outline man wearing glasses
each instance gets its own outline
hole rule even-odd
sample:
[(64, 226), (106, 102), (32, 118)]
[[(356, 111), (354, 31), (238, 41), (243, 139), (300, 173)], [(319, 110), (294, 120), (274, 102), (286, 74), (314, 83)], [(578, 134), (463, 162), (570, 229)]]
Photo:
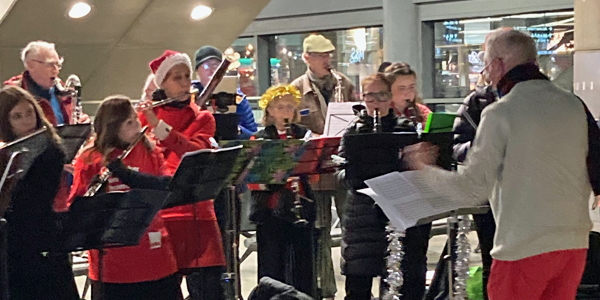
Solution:
[[(315, 134), (323, 134), (328, 105), (331, 102), (341, 101), (346, 102), (358, 101), (354, 87), (349, 79), (343, 74), (332, 69), (331, 61), (335, 50), (333, 43), (322, 35), (311, 34), (303, 40), (303, 59), (307, 66), (307, 72), (290, 83), (298, 89), (302, 95), (300, 106), (301, 124), (308, 127)], [(311, 179), (311, 186), (314, 191), (317, 205), (317, 220), (315, 226), (321, 229), (318, 254), (320, 263), (318, 267), (323, 298), (333, 298), (337, 290), (335, 284), (331, 254), (331, 240), (329, 224), (331, 224), (331, 198), (334, 197), (338, 216), (342, 219), (344, 215), (345, 200), (347, 191), (341, 188), (331, 174), (325, 174)], [(335, 93), (338, 86), (339, 93)]]
[[(63, 58), (59, 57), (54, 44), (43, 41), (32, 41), (21, 52), (21, 59), (26, 70), (22, 74), (15, 76), (3, 83), (6, 85), (16, 85), (22, 87), (33, 95), (38, 101), (46, 118), (55, 126), (65, 124), (69, 124), (72, 100), (70, 96), (61, 96), (56, 89), (54, 85), (54, 78), (57, 78), (63, 63)], [(89, 116), (82, 113), (79, 123), (89, 123)]]
[[(195, 58), (195, 68), (198, 80), (192, 81), (192, 85), (201, 92), (207, 85), (221, 63), (223, 58), (223, 53), (216, 48), (211, 46), (203, 46), (196, 51)], [(249, 103), (246, 97), (238, 87), (237, 93), (240, 101), (237, 105), (236, 113), (239, 115), (238, 127), (239, 139), (249, 139), (253, 133), (257, 131), (257, 125), (255, 122), (253, 113)]]

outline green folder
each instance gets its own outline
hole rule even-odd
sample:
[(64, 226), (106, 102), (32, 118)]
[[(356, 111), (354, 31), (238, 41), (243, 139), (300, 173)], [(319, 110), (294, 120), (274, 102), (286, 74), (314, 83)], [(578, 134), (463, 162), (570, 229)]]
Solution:
[(458, 116), (454, 113), (443, 113), (431, 112), (428, 116), (424, 131), (424, 133), (435, 133), (452, 132), (455, 118)]

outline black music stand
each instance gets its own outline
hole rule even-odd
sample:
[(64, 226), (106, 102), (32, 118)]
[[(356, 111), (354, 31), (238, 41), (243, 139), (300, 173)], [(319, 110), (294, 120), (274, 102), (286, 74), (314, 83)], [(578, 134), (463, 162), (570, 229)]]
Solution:
[(70, 163), (75, 157), (81, 147), (86, 141), (90, 137), (92, 130), (92, 124), (74, 124), (72, 125), (61, 125), (56, 127), (57, 134), (60, 136), (65, 152), (66, 157), (65, 160)]
[(215, 118), (216, 126), (216, 130), (214, 138), (218, 141), (225, 140), (233, 140), (237, 139), (239, 135), (238, 132), (239, 115), (236, 113), (214, 113), (213, 116)]
[[(301, 156), (305, 150), (305, 142), (298, 140), (248, 140), (237, 141), (222, 141), (223, 146), (243, 145), (242, 150), (234, 161), (234, 165), (229, 176), (226, 181), (226, 185), (229, 189), (226, 201), (226, 209), (228, 213), (226, 227), (226, 244), (231, 248), (226, 250), (227, 258), (227, 270), (222, 279), (226, 287), (225, 291), (226, 299), (242, 300), (241, 291), (239, 253), (239, 229), (240, 205), (235, 186), (244, 183), (284, 183), (298, 164)], [(274, 178), (273, 169), (279, 175)]]
[(177, 170), (170, 182), (169, 181), (168, 189), (171, 193), (168, 197), (163, 208), (169, 208), (177, 206), (191, 204), (212, 199), (220, 192), (232, 172), (237, 158), (242, 150), (242, 145), (233, 147), (215, 150), (207, 149), (186, 153), (183, 157)]
[(62, 235), (60, 250), (67, 252), (96, 249), (99, 254), (99, 265), (100, 299), (104, 298), (102, 286), (102, 274), (104, 249), (118, 247), (133, 246), (138, 244), (143, 234), (163, 205), (168, 193), (154, 190), (133, 190), (127, 192), (121, 192), (107, 193), (91, 197), (77, 197), (66, 214), (66, 220), (63, 225), (64, 229)]

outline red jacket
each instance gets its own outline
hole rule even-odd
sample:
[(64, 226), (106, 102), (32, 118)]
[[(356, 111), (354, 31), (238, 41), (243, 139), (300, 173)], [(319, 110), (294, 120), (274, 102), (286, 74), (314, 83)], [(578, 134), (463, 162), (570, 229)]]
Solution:
[[(159, 119), (173, 127), (166, 139), (162, 141), (158, 141), (158, 146), (162, 148), (163, 153), (166, 160), (166, 165), (167, 173), (171, 175), (175, 173), (183, 155), (188, 152), (204, 149), (211, 148), (211, 144), (210, 139), (214, 136), (216, 128), (215, 120), (211, 113), (207, 111), (200, 111), (193, 101), (190, 105), (182, 109), (166, 106), (155, 108), (154, 111)], [(205, 201), (196, 204), (176, 207), (164, 210), (161, 214), (165, 220), (216, 220), (212, 201)], [(143, 126), (149, 125), (144, 115), (140, 112), (139, 116)]]
[[(46, 99), (35, 95), (33, 95), (36, 99), (48, 121), (54, 126), (57, 126), (57, 120), (51, 105), (50, 99)], [(61, 110), (65, 123), (65, 124), (69, 124), (70, 120), (70, 113), (72, 108), (71, 106), (72, 100), (70, 96), (56, 98), (60, 101)], [(29, 76), (28, 70), (24, 72), (24, 73), (13, 77), (3, 83), (6, 85), (11, 85), (18, 86), (28, 91), (27, 80), (23, 80), (23, 76)]]
[[(221, 236), (215, 215), (213, 200), (163, 210), (161, 214), (172, 239), (178, 266), (180, 270), (214, 266), (224, 266), (225, 262)], [(167, 160), (166, 167), (169, 174), (173, 174), (177, 168), (183, 155), (187, 152), (203, 149), (211, 148), (211, 139), (214, 135), (216, 128), (214, 117), (207, 111), (200, 111), (193, 101), (189, 106), (182, 108), (177, 108), (166, 106), (159, 107), (154, 110), (158, 118), (172, 127), (166, 139), (158, 142)], [(144, 115), (140, 114), (142, 124), (147, 125), (147, 121)]]
[[(151, 224), (142, 237), (139, 245), (135, 246), (106, 249), (103, 264), (103, 281), (111, 283), (131, 283), (157, 280), (174, 274), (177, 270), (177, 266), (170, 238), (161, 217), (157, 214)], [(74, 180), (71, 193), (70, 201), (86, 192), (90, 181), (94, 175), (98, 174), (105, 168), (100, 153), (88, 150), (77, 157), (75, 164)], [(159, 149), (150, 151), (142, 144), (138, 144), (123, 162), (127, 166), (140, 172), (155, 175), (164, 175), (164, 160)], [(98, 253), (95, 249), (90, 254), (89, 275), (92, 280), (98, 280)], [(116, 178), (109, 178), (108, 191), (126, 191), (130, 188), (123, 184)], [(155, 235), (160, 234), (160, 245), (156, 241), (151, 245), (150, 234)], [(111, 156), (117, 157), (122, 151), (115, 149)]]

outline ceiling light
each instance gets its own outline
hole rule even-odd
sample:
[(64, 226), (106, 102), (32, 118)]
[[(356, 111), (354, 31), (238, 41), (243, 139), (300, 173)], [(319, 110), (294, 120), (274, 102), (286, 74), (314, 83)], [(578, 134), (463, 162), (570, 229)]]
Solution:
[(91, 6), (87, 3), (83, 2), (78, 2), (73, 5), (67, 15), (71, 18), (76, 19), (84, 17), (89, 14), (91, 10)]
[(207, 6), (203, 5), (198, 5), (192, 10), (191, 17), (194, 20), (201, 20), (206, 18), (212, 14), (213, 9)]

